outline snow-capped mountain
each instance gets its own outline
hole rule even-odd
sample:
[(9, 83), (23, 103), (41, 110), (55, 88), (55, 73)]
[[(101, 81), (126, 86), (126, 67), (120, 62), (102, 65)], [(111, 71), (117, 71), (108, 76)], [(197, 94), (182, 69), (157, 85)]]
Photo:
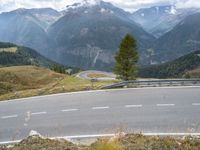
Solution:
[(133, 17), (131, 15), (131, 13), (124, 11), (124, 10), (117, 7), (116, 7), (110, 3), (109, 2), (105, 2), (100, 0), (84, 0), (80, 3), (75, 3), (71, 5), (66, 6), (66, 9), (63, 11), (65, 14), (70, 13), (86, 13), (84, 14), (91, 13), (96, 9), (98, 10), (98, 13), (104, 13), (117, 15), (117, 16), (127, 20), (132, 20), (129, 18)]
[(69, 11), (73, 9), (77, 9), (81, 7), (90, 7), (95, 5), (99, 5), (101, 2), (101, 0), (83, 0), (80, 2), (78, 2), (71, 5), (67, 5), (66, 8), (65, 12), (66, 11)]
[(169, 5), (165, 6), (156, 6), (149, 8), (140, 9), (132, 14), (132, 18), (138, 23), (146, 30), (150, 33), (157, 37), (159, 37), (171, 30), (182, 20), (186, 17), (199, 11), (199, 9), (190, 8), (184, 9), (179, 9), (172, 5)]
[(137, 38), (140, 49), (140, 53), (141, 51), (149, 46), (155, 38), (144, 30), (136, 23), (130, 19), (130, 13), (126, 12), (123, 10), (114, 6), (111, 3), (100, 1), (97, 4), (88, 6), (80, 4), (76, 4), (72, 5), (66, 10), (65, 15), (61, 18), (49, 28), (48, 34), (52, 37), (57, 44), (59, 51), (57, 51), (58, 60), (67, 64), (71, 66), (78, 66), (82, 68), (86, 69), (90, 68), (97, 69), (111, 70), (112, 66), (114, 63), (114, 56), (118, 48), (119, 44), (121, 40), (127, 33), (131, 33)]

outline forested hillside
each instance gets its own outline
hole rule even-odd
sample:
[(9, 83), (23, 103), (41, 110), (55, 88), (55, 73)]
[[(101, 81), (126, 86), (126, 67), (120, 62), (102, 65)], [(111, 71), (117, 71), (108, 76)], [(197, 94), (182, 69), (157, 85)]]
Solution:
[[(153, 65), (149, 67), (149, 66), (141, 68), (140, 73), (140, 77), (157, 78), (174, 78), (187, 77), (188, 73), (193, 70), (198, 68), (199, 66), (200, 68), (200, 51), (196, 51), (196, 52), (191, 53), (182, 57), (171, 62), (166, 63), (159, 65)], [(197, 71), (196, 74), (197, 76)]]
[(0, 42), (0, 65), (3, 66), (8, 66), (31, 65), (44, 67), (48, 67), (49, 68), (51, 67), (56, 63), (44, 57), (38, 53), (36, 51), (29, 48), (25, 47), (18, 46), (10, 43), (4, 43)]

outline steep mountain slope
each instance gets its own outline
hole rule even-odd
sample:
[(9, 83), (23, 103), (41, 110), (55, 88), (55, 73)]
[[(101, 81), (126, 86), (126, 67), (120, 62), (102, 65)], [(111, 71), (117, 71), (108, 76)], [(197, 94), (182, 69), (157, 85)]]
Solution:
[(10, 43), (4, 43), (0, 42), (0, 66), (11, 66), (28, 65), (32, 65), (44, 67), (50, 68), (51, 67), (56, 63), (44, 57), (35, 51), (29, 48), (25, 47), (18, 46)]
[(152, 36), (146, 32), (139, 26), (129, 18), (129, 14), (120, 9), (113, 6), (112, 4), (101, 1), (99, 3), (91, 6), (85, 5), (81, 5), (77, 4), (74, 6), (68, 7), (67, 11), (65, 12), (65, 16), (60, 19), (50, 27), (48, 32), (49, 36), (53, 37), (58, 47), (57, 52), (57, 60), (63, 63), (74, 66), (78, 66), (85, 69), (92, 68), (104, 70), (111, 70), (112, 66), (114, 62), (114, 55), (118, 49), (119, 44), (121, 40), (125, 35), (125, 34), (130, 33), (134, 35), (138, 41), (139, 48), (142, 55), (143, 50), (149, 47), (151, 43), (156, 39)]
[(38, 10), (33, 10), (19, 9), (14, 11), (0, 14), (0, 41), (7, 42), (9, 42), (30, 47), (37, 50), (42, 54), (46, 56), (49, 56), (51, 47), (53, 48), (54, 45), (52, 41), (48, 36), (45, 31), (45, 21), (41, 21), (42, 17), (38, 15), (37, 11), (40, 11)]
[(157, 37), (159, 37), (163, 35), (169, 31), (175, 26), (179, 23), (186, 17), (192, 14), (196, 13), (200, 11), (199, 9), (191, 8), (187, 8), (179, 9), (172, 5), (168, 5), (164, 6), (155, 6), (153, 7), (140, 9), (132, 14), (132, 19), (136, 21), (137, 23), (141, 24), (142, 27), (150, 33)]
[(42, 8), (38, 9), (34, 8), (36, 9), (23, 9), (24, 13), (29, 13), (39, 20), (41, 22), (40, 25), (45, 29), (46, 29), (52, 24), (57, 21), (60, 17), (62, 17), (63, 14), (62, 13), (55, 10), (51, 8)]
[(158, 39), (157, 41), (154, 49), (156, 50), (155, 59), (159, 62), (165, 62), (179, 57), (189, 53), (200, 49), (200, 13), (198, 13), (189, 16), (178, 24), (174, 29), (167, 33), (163, 36)]
[[(191, 77), (195, 77), (200, 76), (200, 72), (197, 72), (199, 67), (200, 67), (200, 51), (197, 51), (181, 57), (175, 60), (174, 61), (159, 65), (154, 65), (142, 68), (140, 71), (140, 77), (157, 78), (177, 78), (184, 77), (188, 72), (192, 75)], [(196, 74), (194, 75), (191, 74)]]

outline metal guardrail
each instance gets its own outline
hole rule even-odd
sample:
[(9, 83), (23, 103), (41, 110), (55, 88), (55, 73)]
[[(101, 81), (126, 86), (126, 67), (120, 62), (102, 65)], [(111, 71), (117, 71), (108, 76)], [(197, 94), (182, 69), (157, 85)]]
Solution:
[(127, 81), (121, 82), (114, 84), (103, 87), (101, 88), (104, 89), (120, 88), (127, 87), (159, 87), (176, 86), (200, 86), (200, 79), (177, 79), (175, 80), (148, 80), (136, 81), (138, 80), (131, 81)]

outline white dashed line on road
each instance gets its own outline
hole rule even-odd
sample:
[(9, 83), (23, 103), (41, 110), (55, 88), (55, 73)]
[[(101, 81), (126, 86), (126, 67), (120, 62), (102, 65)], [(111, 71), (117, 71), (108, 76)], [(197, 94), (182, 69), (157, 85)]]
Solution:
[(125, 105), (125, 108), (139, 108), (143, 107), (143, 105)]
[(31, 115), (40, 115), (47, 114), (47, 112), (34, 112), (36, 113), (31, 113)]
[(164, 107), (175, 106), (175, 104), (156, 104), (157, 107)]
[(106, 107), (92, 107), (93, 110), (98, 110), (107, 109), (111, 108), (108, 106), (104, 106)]
[(3, 119), (16, 118), (19, 116), (15, 114), (16, 115), (3, 116), (0, 118)]
[(193, 106), (200, 106), (200, 103), (192, 103)]
[(80, 110), (78, 109), (65, 109), (60, 111), (64, 112), (72, 112)]

